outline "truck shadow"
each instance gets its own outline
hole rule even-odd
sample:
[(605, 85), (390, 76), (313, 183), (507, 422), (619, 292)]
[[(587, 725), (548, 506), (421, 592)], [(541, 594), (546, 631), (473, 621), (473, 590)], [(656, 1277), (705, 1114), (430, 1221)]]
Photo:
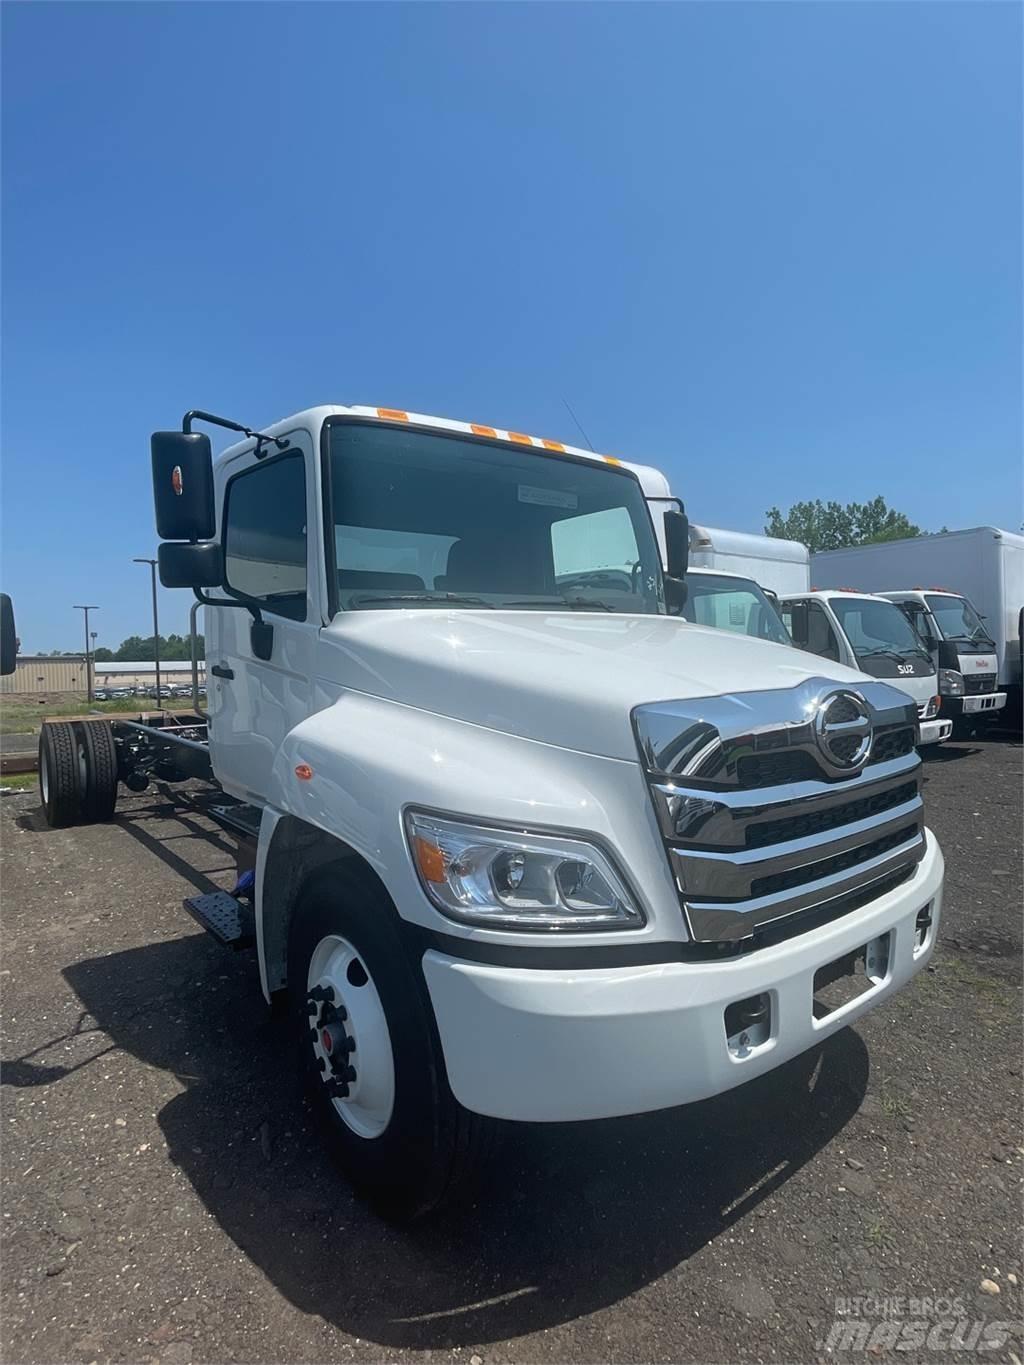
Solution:
[(848, 1029), (801, 1058), (724, 1096), (686, 1108), (601, 1123), (504, 1126), (476, 1202), (399, 1229), (383, 1223), (354, 1196), (322, 1145), (315, 1119), (302, 1097), (284, 1028), (259, 1000), (251, 954), (227, 957), (201, 934), (80, 962), (65, 969), (65, 977), (103, 1034), (148, 1065), (171, 1070), (185, 1087), (157, 1116), (172, 1161), (182, 1170), (222, 1229), (292, 1304), (364, 1340), (386, 1347), (445, 1348), (515, 1337), (573, 1320), (620, 1300), (675, 1268), (763, 1201), (840, 1131), (859, 1107), (869, 1078), (866, 1048)]

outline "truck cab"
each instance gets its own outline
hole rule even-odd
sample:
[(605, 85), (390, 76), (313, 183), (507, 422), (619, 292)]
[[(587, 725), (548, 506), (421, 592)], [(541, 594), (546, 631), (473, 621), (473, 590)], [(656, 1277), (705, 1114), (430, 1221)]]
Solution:
[(756, 581), (741, 574), (709, 569), (689, 568), (686, 575), (687, 595), (680, 612), (685, 619), (699, 625), (717, 628), (784, 645), (792, 643), (773, 598)]
[[(188, 413), (180, 430), (151, 438), (162, 583), (192, 589), (205, 606), (209, 752), (216, 781), (251, 810), (256, 840), (254, 930), (264, 995), (284, 1001), (298, 1062), (352, 1180), (380, 1206), (407, 1216), (434, 1205), (459, 1183), (491, 1120), (567, 1121), (637, 1113), (713, 1096), (787, 1061), (886, 999), (926, 965), (938, 935), (943, 855), (924, 824), (914, 702), (889, 682), (767, 639), (686, 620), (688, 549), (685, 519), (658, 471), (528, 434), (389, 408), (322, 406), (255, 431), (210, 414)], [(214, 461), (199, 422), (231, 427), (243, 437)], [(821, 993), (846, 976), (851, 988), (840, 1004)]]
[(928, 649), (937, 669), (943, 713), (955, 721), (968, 722), (989, 719), (1005, 707), (1008, 695), (998, 687), (998, 649), (984, 620), (967, 597), (945, 589), (916, 588), (909, 590), (889, 590), (879, 594), (897, 605), (911, 623)]
[(923, 642), (906, 617), (883, 596), (844, 590), (814, 590), (781, 598), (779, 605), (782, 617), (797, 647), (858, 669), (871, 676), (890, 680), (913, 699), (919, 716), (919, 745), (928, 745), (949, 739), (953, 725), (948, 717), (939, 718), (941, 702), (935, 666)]

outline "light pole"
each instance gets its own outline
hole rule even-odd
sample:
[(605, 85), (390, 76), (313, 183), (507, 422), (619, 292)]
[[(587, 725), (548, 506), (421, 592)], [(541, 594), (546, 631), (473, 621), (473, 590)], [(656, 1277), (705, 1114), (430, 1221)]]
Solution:
[(133, 562), (149, 565), (151, 570), (152, 602), (154, 641), (154, 658), (155, 662), (157, 702), (159, 708), (162, 699), (161, 690), (157, 596), (156, 570), (158, 561), (154, 558), (134, 557)]
[(92, 703), (93, 697), (92, 676), (90, 658), (89, 612), (99, 609), (96, 605), (80, 605), (76, 604), (73, 609), (84, 611), (85, 644), (85, 656), (87, 687), (87, 700)]

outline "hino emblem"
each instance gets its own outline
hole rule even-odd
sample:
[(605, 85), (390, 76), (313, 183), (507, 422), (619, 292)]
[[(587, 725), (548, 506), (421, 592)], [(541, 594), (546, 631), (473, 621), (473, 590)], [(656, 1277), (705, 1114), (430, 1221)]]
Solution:
[(863, 699), (854, 692), (844, 690), (831, 693), (820, 702), (814, 721), (814, 732), (819, 749), (829, 765), (839, 771), (855, 771), (865, 764), (871, 749), (873, 734), (869, 710)]

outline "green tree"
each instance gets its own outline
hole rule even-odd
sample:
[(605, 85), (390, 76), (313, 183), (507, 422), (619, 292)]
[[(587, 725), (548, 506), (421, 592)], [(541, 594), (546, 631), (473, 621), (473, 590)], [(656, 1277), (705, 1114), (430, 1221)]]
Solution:
[(879, 495), (865, 504), (853, 502), (843, 505), (835, 501), (824, 503), (819, 499), (794, 503), (785, 515), (776, 507), (768, 509), (764, 533), (773, 537), (796, 540), (806, 544), (811, 551), (836, 549), (851, 546), (915, 537), (923, 532), (904, 514), (888, 507), (883, 497)]
[[(135, 635), (125, 638), (114, 653), (107, 657), (120, 661), (137, 661), (144, 662), (153, 661), (155, 657), (154, 636), (144, 637)], [(172, 632), (168, 637), (159, 636), (161, 661), (174, 662), (189, 660), (191, 656), (190, 638)], [(200, 634), (197, 638), (199, 658), (205, 658), (205, 638)]]

